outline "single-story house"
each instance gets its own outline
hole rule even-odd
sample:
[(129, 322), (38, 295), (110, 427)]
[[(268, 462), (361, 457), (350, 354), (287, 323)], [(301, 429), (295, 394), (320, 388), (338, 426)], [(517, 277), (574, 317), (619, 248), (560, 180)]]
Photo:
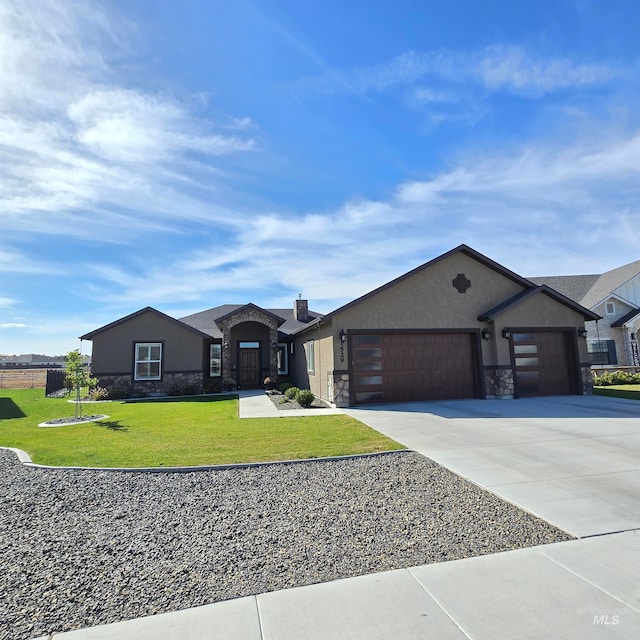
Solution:
[(602, 317), (599, 322), (589, 321), (584, 324), (587, 330), (587, 347), (593, 365), (599, 368), (640, 367), (640, 353), (638, 336), (640, 332), (640, 259), (601, 274), (537, 277), (529, 279), (536, 284), (546, 284)]
[(465, 245), (461, 245), (326, 315), (309, 311), (307, 300), (296, 300), (292, 309), (265, 309), (253, 304), (220, 306), (179, 319), (147, 307), (80, 337), (93, 342), (93, 373), (106, 388), (124, 388), (130, 393), (170, 391), (172, 387), (187, 385), (211, 391), (232, 380), (240, 388), (260, 387), (266, 377), (286, 379), (337, 406), (387, 402), (473, 398), (516, 398), (528, 396), (590, 393), (593, 386), (583, 324), (600, 316), (544, 284), (538, 286)]

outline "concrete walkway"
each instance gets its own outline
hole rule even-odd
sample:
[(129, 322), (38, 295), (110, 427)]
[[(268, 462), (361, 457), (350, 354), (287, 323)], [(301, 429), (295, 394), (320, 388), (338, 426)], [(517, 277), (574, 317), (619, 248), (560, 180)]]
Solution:
[(301, 409), (279, 410), (265, 393), (264, 390), (242, 390), (238, 392), (239, 396), (239, 418), (289, 417), (300, 416), (328, 415), (332, 415), (344, 413), (341, 409), (328, 408), (324, 409), (319, 408)]
[[(54, 635), (55, 640), (378, 640), (468, 639), (479, 640), (562, 638), (569, 639), (640, 638), (640, 454), (640, 404), (618, 399), (574, 397), (511, 401), (469, 401), (388, 406), (351, 409), (346, 412), (518, 504), (553, 521), (583, 539), (508, 552), (369, 575), (241, 598), (173, 613)], [(245, 414), (270, 410), (258, 394), (243, 397), (239, 405), (249, 407)]]

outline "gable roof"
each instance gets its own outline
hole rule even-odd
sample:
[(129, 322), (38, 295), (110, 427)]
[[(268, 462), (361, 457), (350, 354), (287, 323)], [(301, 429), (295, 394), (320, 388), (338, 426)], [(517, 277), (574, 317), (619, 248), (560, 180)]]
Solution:
[(550, 287), (546, 285), (535, 286), (519, 293), (480, 315), (476, 318), (481, 321), (493, 322), (495, 317), (521, 303), (525, 300), (537, 294), (543, 294), (581, 314), (585, 320), (598, 320), (602, 317), (594, 313)]
[(310, 319), (307, 323), (301, 322), (295, 318), (293, 308), (287, 309), (266, 309), (250, 304), (227, 304), (212, 308), (181, 318), (180, 321), (193, 327), (213, 338), (222, 338), (222, 332), (218, 326), (217, 322), (250, 305), (251, 305), (278, 319), (280, 333), (289, 335), (311, 323), (315, 323), (319, 319), (323, 318), (322, 314), (312, 311), (308, 311)]
[(640, 273), (640, 260), (638, 260), (600, 274), (584, 275), (535, 277), (529, 279), (536, 284), (546, 284), (568, 297), (588, 308), (593, 308), (603, 301), (617, 289)]
[(640, 314), (640, 309), (635, 308), (630, 311), (611, 324), (611, 327), (622, 327), (626, 323), (633, 319)]
[(530, 288), (535, 286), (532, 282), (487, 257), (465, 244), (462, 244), (457, 247), (423, 264), (385, 284), (358, 298), (338, 308), (323, 317), (321, 324), (323, 324), (337, 314), (357, 305), (366, 300), (418, 273), (457, 253), (462, 253), (520, 285), (526, 288)]
[(153, 313), (167, 320), (182, 326), (186, 329), (201, 335), (201, 336), (208, 339), (209, 335), (192, 326), (182, 322), (149, 306), (146, 307), (117, 320), (101, 327), (95, 330), (80, 336), (79, 340), (92, 340), (94, 336), (116, 326), (146, 313)]

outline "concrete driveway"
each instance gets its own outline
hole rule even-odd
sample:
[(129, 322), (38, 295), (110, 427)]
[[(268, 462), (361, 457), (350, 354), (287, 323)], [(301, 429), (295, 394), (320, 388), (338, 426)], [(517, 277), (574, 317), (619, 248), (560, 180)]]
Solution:
[(563, 396), (517, 400), (471, 400), (371, 406), (346, 410), (351, 415), (392, 438), (442, 464), (446, 467), (578, 537), (585, 537), (640, 528), (640, 402), (597, 396)]

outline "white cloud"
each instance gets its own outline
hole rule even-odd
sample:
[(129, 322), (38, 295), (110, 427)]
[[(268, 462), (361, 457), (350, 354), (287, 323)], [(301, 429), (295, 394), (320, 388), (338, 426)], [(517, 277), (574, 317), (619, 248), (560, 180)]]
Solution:
[[(424, 84), (415, 94), (416, 100), (426, 102), (456, 102), (453, 98), (455, 85), (472, 83), (490, 92), (504, 91), (533, 98), (569, 87), (598, 86), (627, 73), (613, 63), (601, 62), (580, 62), (567, 57), (554, 57), (531, 53), (521, 47), (513, 45), (492, 45), (480, 50), (472, 51), (440, 50), (423, 52), (407, 51), (385, 63), (353, 69), (342, 73), (340, 82), (336, 81), (334, 73), (303, 80), (301, 85), (328, 93), (344, 92), (347, 85), (351, 91), (361, 94), (384, 92), (402, 86), (415, 84), (420, 81)], [(426, 80), (453, 83), (445, 92), (440, 86), (430, 87)]]
[(0, 297), (0, 308), (5, 307), (10, 307), (14, 305), (16, 301), (14, 299), (7, 297)]
[(0, 328), (24, 328), (28, 327), (28, 325), (21, 323), (0, 323)]
[[(227, 302), (273, 299), (270, 290), (291, 291), (291, 300), (301, 290), (318, 311), (328, 311), (461, 243), (467, 243), (523, 275), (602, 271), (637, 258), (636, 230), (640, 222), (640, 166), (633, 160), (640, 156), (640, 134), (624, 138), (602, 136), (599, 140), (592, 135), (561, 148), (540, 143), (513, 150), (496, 149), (493, 155), (484, 152), (460, 158), (458, 164), (427, 179), (402, 183), (386, 201), (353, 200), (334, 210), (310, 213), (300, 219), (274, 210), (225, 235), (225, 246), (203, 243), (198, 250), (166, 264), (155, 263), (134, 277), (125, 269), (100, 268), (92, 296), (107, 304), (183, 306), (186, 300), (199, 309)], [(606, 254), (603, 246), (616, 247)]]
[[(203, 108), (201, 99), (180, 99), (141, 88), (131, 89), (118, 80), (117, 56), (127, 47), (133, 27), (112, 12), (86, 0), (40, 2), (0, 0), (0, 129), (0, 207), (3, 212), (3, 230), (17, 238), (28, 228), (31, 233), (67, 234), (117, 241), (138, 225), (150, 229), (167, 229), (186, 218), (212, 223), (226, 217), (212, 196), (217, 184), (224, 183), (220, 163), (230, 155), (257, 151), (258, 143), (247, 134), (254, 123), (248, 118), (235, 119), (235, 132), (229, 132), (227, 122), (214, 123), (195, 110)], [(89, 213), (93, 214), (90, 228), (85, 222)]]

